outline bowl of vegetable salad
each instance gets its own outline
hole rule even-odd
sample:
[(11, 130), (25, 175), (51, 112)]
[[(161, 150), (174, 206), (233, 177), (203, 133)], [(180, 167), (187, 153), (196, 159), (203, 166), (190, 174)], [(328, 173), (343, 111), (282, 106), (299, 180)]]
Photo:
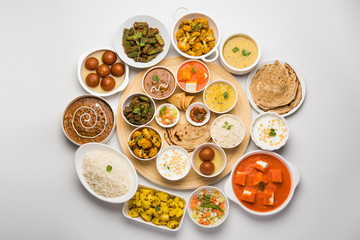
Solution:
[(173, 105), (168, 103), (166, 103), (159, 106), (156, 111), (156, 116), (155, 118), (157, 122), (161, 127), (168, 128), (175, 126), (178, 123), (180, 116), (179, 110)]
[(197, 189), (192, 193), (189, 201), (187, 210), (191, 219), (198, 225), (202, 227), (209, 228), (215, 227), (221, 225), (225, 220), (229, 212), (229, 203), (227, 198), (225, 194), (219, 189), (215, 187), (209, 186), (205, 186)]

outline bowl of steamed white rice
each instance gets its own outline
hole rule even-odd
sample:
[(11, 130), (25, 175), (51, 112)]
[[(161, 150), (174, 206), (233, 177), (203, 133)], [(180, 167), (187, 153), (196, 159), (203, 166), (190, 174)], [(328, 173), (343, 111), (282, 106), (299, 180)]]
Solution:
[(138, 185), (138, 179), (136, 171), (133, 165), (125, 155), (111, 147), (107, 145), (99, 143), (88, 143), (83, 145), (76, 151), (75, 158), (75, 168), (80, 181), (85, 188), (94, 196), (104, 201), (114, 203), (122, 203), (128, 201), (136, 192)]
[(223, 148), (233, 148), (238, 146), (243, 141), (245, 134), (245, 128), (242, 120), (238, 117), (234, 115), (230, 114), (225, 114), (216, 118), (212, 123), (210, 131), (213, 141), (217, 144)]

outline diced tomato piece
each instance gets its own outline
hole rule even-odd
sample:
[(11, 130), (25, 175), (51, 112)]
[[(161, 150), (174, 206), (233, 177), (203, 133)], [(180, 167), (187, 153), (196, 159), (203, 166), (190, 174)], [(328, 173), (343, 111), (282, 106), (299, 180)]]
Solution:
[(271, 169), (271, 176), (272, 182), (277, 183), (282, 183), (282, 174), (281, 169)]
[(240, 185), (245, 186), (246, 176), (248, 174), (241, 172), (236, 172), (235, 175), (235, 180), (234, 180), (236, 184)]

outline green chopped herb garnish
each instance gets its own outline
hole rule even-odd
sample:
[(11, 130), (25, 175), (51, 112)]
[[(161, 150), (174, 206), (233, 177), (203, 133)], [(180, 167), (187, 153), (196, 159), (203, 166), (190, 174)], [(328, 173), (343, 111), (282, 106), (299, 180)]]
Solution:
[(212, 208), (222, 211), (220, 212), (224, 212), (224, 210), (220, 207), (216, 205), (212, 204), (204, 204), (203, 207), (208, 208)]
[(159, 82), (159, 80), (160, 80), (158, 75), (156, 73), (152, 78), (155, 82)]
[(260, 189), (263, 190), (264, 189), (264, 185), (263, 181), (260, 181), (259, 184)]
[(275, 129), (271, 128), (269, 134), (270, 137), (275, 137), (276, 136), (276, 132)]
[(112, 168), (111, 164), (110, 166), (109, 164), (106, 168), (107, 173), (108, 172), (111, 172)]
[(155, 209), (156, 212), (158, 212), (162, 209), (161, 208), (160, 206), (156, 206)]
[(164, 114), (167, 109), (167, 107), (165, 106), (161, 108), (159, 112), (160, 117)]
[(170, 169), (170, 167), (168, 166), (166, 166), (169, 171)]
[(203, 197), (203, 201), (204, 199), (203, 204), (205, 205), (206, 204), (210, 204), (211, 196), (210, 195), (206, 195), (206, 193)]
[(196, 73), (196, 71), (194, 67), (192, 65), (191, 69), (192, 73)]
[(223, 127), (223, 128), (227, 128), (225, 129), (230, 130), (233, 125), (228, 124), (227, 120), (226, 122), (225, 120)]
[(252, 53), (245, 49), (242, 50), (242, 55), (247, 57), (248, 56)]
[(225, 91), (223, 94), (223, 97), (226, 99), (230, 98), (229, 97), (229, 93)]
[(235, 53), (239, 51), (239, 48), (235, 46), (232, 50), (233, 52), (234, 53)]
[(141, 108), (135, 108), (133, 111), (133, 113), (138, 115), (139, 117), (141, 114)]

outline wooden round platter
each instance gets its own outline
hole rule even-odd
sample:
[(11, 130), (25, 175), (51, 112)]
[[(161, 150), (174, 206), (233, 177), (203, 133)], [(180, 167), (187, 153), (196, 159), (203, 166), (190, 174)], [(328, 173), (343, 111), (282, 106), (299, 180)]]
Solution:
[[(210, 82), (216, 80), (222, 79), (228, 81), (234, 85), (237, 91), (238, 99), (236, 106), (228, 113), (238, 116), (244, 123), (246, 133), (244, 139), (240, 145), (232, 149), (224, 149), (227, 156), (227, 163), (223, 172), (217, 176), (212, 178), (206, 178), (199, 175), (192, 168), (186, 177), (178, 181), (171, 181), (162, 177), (157, 170), (156, 165), (156, 159), (148, 161), (142, 161), (133, 157), (129, 151), (128, 144), (128, 139), (130, 134), (135, 128), (126, 123), (122, 116), (121, 109), (122, 104), (126, 97), (135, 92), (144, 92), (142, 86), (142, 78), (146, 70), (139, 72), (131, 81), (122, 94), (118, 107), (116, 120), (117, 124), (117, 134), (120, 145), (123, 152), (132, 162), (137, 170), (141, 175), (154, 183), (165, 187), (179, 189), (192, 189), (213, 183), (218, 181), (228, 174), (232, 169), (237, 160), (243, 155), (247, 147), (250, 137), (250, 127), (252, 119), (251, 110), (247, 97), (243, 89), (234, 76), (218, 65), (214, 63), (208, 63), (206, 64), (210, 71)], [(181, 63), (188, 59), (181, 57), (173, 57), (165, 59), (156, 65), (164, 66), (172, 70), (174, 74)], [(164, 137), (166, 130), (158, 125), (155, 119), (148, 125), (157, 129), (162, 136), (163, 144), (162, 150), (169, 145)], [(194, 102), (203, 102), (203, 92), (195, 94), (188, 94), (195, 96)], [(179, 123), (187, 123), (185, 112), (180, 110), (180, 119)], [(209, 124), (220, 114), (211, 113)], [(159, 101), (155, 101), (157, 107), (167, 101)], [(177, 85), (175, 93), (183, 91)]]

